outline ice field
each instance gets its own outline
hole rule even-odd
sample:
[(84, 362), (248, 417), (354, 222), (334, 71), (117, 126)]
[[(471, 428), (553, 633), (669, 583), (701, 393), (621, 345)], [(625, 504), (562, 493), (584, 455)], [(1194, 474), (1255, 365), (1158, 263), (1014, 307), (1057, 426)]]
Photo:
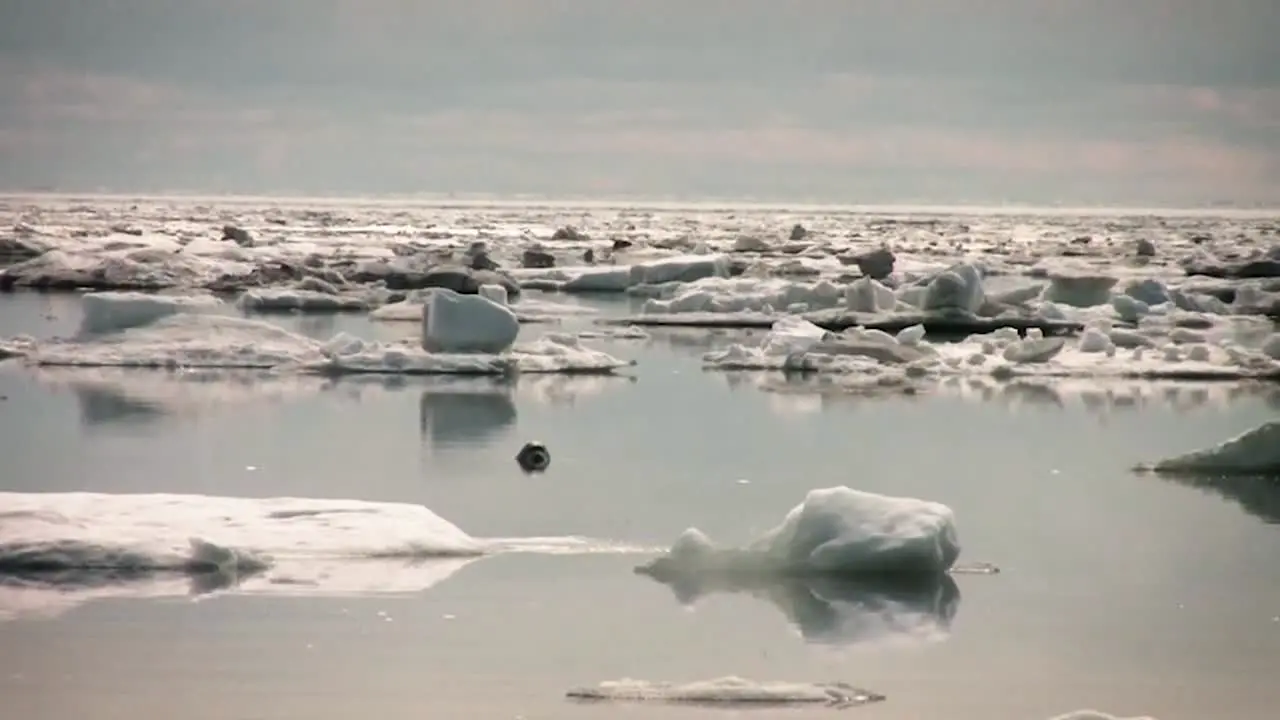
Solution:
[[(1056, 499), (983, 489), (981, 475), (999, 475), (1002, 452), (1022, 471), (1056, 475), (1069, 464), (1162, 493), (1194, 488), (1236, 501), (1251, 516), (1280, 523), (1280, 221), (1264, 213), (498, 203), (415, 204), (253, 199), (0, 197), (0, 309), (49, 300), (47, 322), (0, 311), (0, 396), (13, 444), (5, 453), (22, 455), (11, 482), (0, 483), (0, 630), (71, 621), (128, 604), (196, 599), (229, 608), (240, 602), (405, 603), (519, 563), (577, 562), (622, 605), (631, 590), (657, 593), (682, 608), (753, 601), (786, 624), (805, 646), (922, 655), (954, 643), (961, 596), (998, 605), (1004, 587), (1039, 562), (1020, 514), (1052, 516)], [(749, 706), (915, 713), (930, 676), (875, 675), (873, 665), (831, 665), (840, 676), (789, 673), (757, 660), (722, 669), (674, 660), (669, 673), (658, 663), (563, 661), (577, 679), (531, 672), (529, 681), (559, 682), (551, 695), (583, 717), (607, 717), (620, 702), (678, 714)], [(278, 464), (302, 465), (285, 479), (243, 461), (222, 434), (197, 446), (203, 460), (146, 451), (151, 426), (234, 423), (236, 418), (310, 406), (318, 414), (339, 395), (363, 406), (398, 406), (405, 387), (421, 389), (419, 433), (432, 440), (432, 482), (459, 474), (475, 487), (379, 492), (404, 474), (393, 433), (350, 429), (367, 469), (304, 458), (343, 443), (341, 426), (365, 425), (363, 411), (334, 411), (337, 425), (319, 440), (263, 440)], [(104, 485), (61, 468), (54, 433), (37, 415), (16, 415), (38, 392), (74, 396), (85, 428), (130, 417), (131, 451), (113, 450), (138, 467), (137, 483), (103, 469)], [(1021, 451), (1017, 409), (1068, 408), (1079, 419), (1124, 409), (1170, 416), (1248, 401), (1262, 408), (1231, 422), (1189, 421), (1195, 432), (1130, 429), (1133, 443), (1077, 420), (1077, 439)], [(1061, 522), (1085, 538), (1091, 511), (1119, 537), (1134, 569), (1184, 556), (1190, 567), (1206, 568), (1221, 546), (1177, 548), (1127, 535), (1119, 519), (1143, 514), (1137, 489), (1090, 510), (1085, 503)], [(1100, 553), (1089, 570), (1031, 541), (1073, 581), (1055, 590), (1058, 616), (1084, 604), (1107, 604), (1080, 588), (1125, 575)], [(506, 445), (546, 438), (554, 460), (546, 481), (488, 488), (483, 478), (516, 471)], [(725, 486), (701, 486), (681, 466), (691, 455), (703, 475), (759, 468), (768, 479), (720, 477)], [(1004, 437), (967, 435), (965, 406), (998, 406), (987, 420)], [(737, 429), (735, 418), (766, 412), (809, 430)], [(474, 608), (532, 603), (512, 581)], [(190, 464), (192, 477), (162, 484), (148, 463)], [(1130, 720), (1147, 711), (1143, 704), (1115, 717), (1086, 710), (1053, 720)], [(501, 443), (503, 455), (463, 461), (458, 453)], [(639, 440), (645, 433), (680, 432), (674, 448)], [(224, 462), (250, 468), (260, 481), (227, 478)], [(517, 419), (517, 407), (542, 409), (542, 425)], [(947, 478), (948, 453), (974, 456)], [(1237, 602), (1270, 603), (1274, 587)], [(1236, 533), (1273, 539), (1274, 525)], [(1016, 716), (1051, 718), (1064, 704)], [(733, 493), (762, 492), (746, 507)], [(624, 624), (620, 605), (598, 605)], [(1150, 534), (1158, 518), (1132, 519)]]

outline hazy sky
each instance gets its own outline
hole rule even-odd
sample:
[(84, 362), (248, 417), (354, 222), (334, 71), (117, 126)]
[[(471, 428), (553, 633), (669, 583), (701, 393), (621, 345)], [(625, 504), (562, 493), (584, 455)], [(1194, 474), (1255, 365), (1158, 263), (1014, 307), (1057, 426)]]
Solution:
[(848, 202), (1268, 203), (1280, 203), (1280, 0), (192, 0), (0, 0), (0, 187), (163, 191), (353, 193), (465, 192), (808, 199)]

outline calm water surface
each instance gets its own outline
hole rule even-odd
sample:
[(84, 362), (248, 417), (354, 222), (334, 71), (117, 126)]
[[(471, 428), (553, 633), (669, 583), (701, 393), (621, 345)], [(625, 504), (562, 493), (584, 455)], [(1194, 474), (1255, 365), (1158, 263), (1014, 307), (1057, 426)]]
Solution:
[[(840, 484), (948, 502), (958, 512), (965, 559), (1002, 565), (1000, 576), (959, 576), (960, 601), (947, 638), (849, 643), (830, 636), (820, 606), (731, 592), (711, 593), (686, 608), (671, 589), (631, 573), (638, 556), (499, 556), (473, 561), (421, 595), (350, 598), (211, 597), (202, 601), (116, 599), (82, 603), (50, 617), (18, 616), (0, 621), (0, 689), (5, 717), (95, 720), (153, 717), (207, 719), (492, 717), (499, 718), (695, 717), (715, 710), (570, 704), (561, 699), (566, 688), (611, 679), (695, 680), (734, 674), (758, 679), (851, 682), (887, 694), (888, 702), (843, 712), (878, 719), (1040, 720), (1079, 706), (1171, 719), (1271, 719), (1280, 703), (1280, 563), (1280, 492), (1246, 484), (1216, 493), (1127, 472), (1131, 464), (1215, 442), (1280, 414), (1276, 393), (1225, 387), (1149, 393), (1145, 402), (1040, 390), (960, 392), (877, 400), (765, 393), (748, 377), (703, 373), (697, 361), (708, 340), (674, 332), (648, 341), (591, 341), (639, 364), (634, 379), (541, 378), (508, 385), (455, 379), (321, 382), (213, 374), (199, 382), (148, 372), (86, 371), (0, 372), (0, 489), (11, 491), (171, 492), (256, 497), (285, 495), (420, 503), (478, 536), (579, 535), (663, 546), (691, 524), (726, 542), (740, 542), (771, 526), (811, 488)], [(16, 295), (0, 299), (0, 333), (69, 334), (79, 320), (74, 299)], [(356, 318), (287, 319), (290, 327), (325, 338), (341, 328), (367, 336), (413, 332)], [(550, 473), (533, 478), (520, 474), (512, 455), (529, 438), (545, 441), (554, 455)]]

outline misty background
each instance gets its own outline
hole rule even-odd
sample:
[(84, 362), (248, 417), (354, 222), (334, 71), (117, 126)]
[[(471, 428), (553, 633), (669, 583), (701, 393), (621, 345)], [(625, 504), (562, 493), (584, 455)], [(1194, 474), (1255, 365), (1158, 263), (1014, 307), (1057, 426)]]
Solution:
[(221, 0), (0, 0), (0, 190), (362, 195), (440, 193), (593, 197), (728, 198), (855, 203), (1008, 203), (1135, 205), (1280, 205), (1280, 4), (1267, 0)]

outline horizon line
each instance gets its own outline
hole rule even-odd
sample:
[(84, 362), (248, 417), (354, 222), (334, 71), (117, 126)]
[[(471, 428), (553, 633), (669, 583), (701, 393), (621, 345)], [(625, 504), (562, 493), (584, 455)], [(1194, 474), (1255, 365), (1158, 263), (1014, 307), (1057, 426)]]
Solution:
[(353, 204), (359, 206), (405, 205), (432, 208), (534, 207), (576, 209), (643, 209), (725, 211), (825, 212), (835, 214), (893, 214), (908, 213), (942, 215), (1015, 214), (1067, 215), (1090, 214), (1123, 215), (1183, 215), (1280, 216), (1280, 206), (1209, 203), (1198, 205), (1142, 205), (1042, 204), (1015, 201), (987, 204), (966, 201), (943, 203), (920, 201), (909, 202), (845, 203), (817, 200), (793, 200), (711, 196), (701, 199), (641, 195), (593, 196), (569, 193), (559, 194), (527, 193), (400, 193), (346, 194), (226, 193), (179, 190), (155, 192), (99, 191), (46, 191), (0, 190), (0, 200), (61, 201), (211, 201), (232, 204), (271, 202), (284, 205), (318, 204), (323, 205)]

